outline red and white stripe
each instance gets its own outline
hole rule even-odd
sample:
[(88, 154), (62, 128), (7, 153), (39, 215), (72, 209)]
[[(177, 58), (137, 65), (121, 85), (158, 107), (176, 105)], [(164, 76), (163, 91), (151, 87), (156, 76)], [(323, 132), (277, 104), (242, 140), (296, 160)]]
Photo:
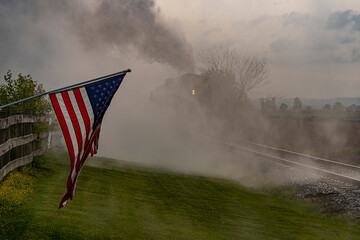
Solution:
[(54, 110), (58, 118), (63, 133), (70, 157), (71, 163), (71, 170), (67, 184), (67, 188), (59, 207), (65, 206), (66, 202), (74, 196), (75, 192), (77, 179), (86, 158), (95, 146), (93, 146), (101, 126), (98, 126), (96, 135), (93, 128), (94, 120), (94, 113), (85, 88), (83, 88), (66, 91), (50, 95)]

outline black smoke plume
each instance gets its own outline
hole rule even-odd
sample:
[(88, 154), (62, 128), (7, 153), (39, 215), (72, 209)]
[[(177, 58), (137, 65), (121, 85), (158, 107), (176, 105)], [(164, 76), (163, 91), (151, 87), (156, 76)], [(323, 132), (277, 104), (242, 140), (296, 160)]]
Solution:
[[(37, 30), (36, 34), (41, 34), (43, 28), (50, 20), (59, 22), (55, 26), (61, 31), (67, 31), (75, 35), (87, 50), (101, 50), (119, 48), (133, 47), (147, 60), (168, 64), (182, 71), (190, 71), (194, 69), (194, 61), (191, 48), (183, 36), (176, 30), (167, 25), (160, 15), (160, 11), (153, 0), (110, 0), (76, 1), (69, 0), (55, 1), (37, 1), (15, 0), (13, 1), (0, 1), (0, 20), (1, 40), (0, 53), (6, 52), (10, 46), (17, 49), (26, 47), (31, 48), (28, 42), (30, 38), (33, 45), (46, 44), (46, 37), (34, 37), (33, 27)], [(26, 52), (32, 51), (26, 48)]]

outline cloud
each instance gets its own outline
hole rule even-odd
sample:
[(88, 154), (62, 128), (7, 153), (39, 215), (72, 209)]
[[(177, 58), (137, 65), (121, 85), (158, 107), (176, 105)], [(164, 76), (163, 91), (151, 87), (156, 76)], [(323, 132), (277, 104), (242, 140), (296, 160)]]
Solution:
[(250, 25), (253, 26), (259, 25), (267, 21), (272, 17), (268, 16), (262, 15), (264, 16), (261, 16), (255, 19), (250, 22)]
[(349, 26), (350, 26), (352, 30), (356, 31), (360, 31), (360, 13), (357, 12), (352, 10), (347, 10), (345, 11), (338, 11), (331, 14), (328, 18), (327, 25), (329, 29), (340, 30), (338, 29), (343, 29)]
[(272, 42), (270, 45), (271, 50), (273, 50), (275, 52), (280, 53), (286, 51), (288, 51), (292, 46), (292, 41), (288, 39), (282, 38), (281, 38)]
[(352, 23), (352, 19), (353, 11), (351, 10), (347, 10), (345, 11), (338, 11), (334, 13), (333, 13), (328, 17), (327, 26), (331, 29), (342, 29), (351, 24)]
[(281, 20), (282, 22), (285, 26), (290, 25), (291, 25), (299, 27), (313, 27), (313, 26), (318, 24), (318, 19), (315, 18), (308, 14), (304, 14), (297, 12), (291, 12), (291, 13), (283, 15)]
[(328, 63), (340, 63), (344, 64), (360, 62), (357, 45), (360, 43), (360, 13), (351, 10), (333, 12), (322, 16), (293, 12), (279, 16), (263, 16), (250, 22), (250, 26), (257, 31), (266, 32), (269, 27), (274, 30), (266, 37), (262, 38), (266, 41), (271, 52), (270, 58), (285, 62), (306, 62), (315, 64)]
[(210, 35), (214, 33), (220, 32), (224, 30), (221, 28), (211, 28), (209, 29), (203, 32), (205, 33), (202, 34), (202, 38), (206, 38)]
[(349, 50), (348, 54), (340, 55), (335, 56), (335, 62), (338, 63), (346, 64), (359, 63), (360, 61), (360, 48), (358, 47), (354, 47)]
[(254, 27), (259, 26), (263, 24), (267, 24), (269, 22), (275, 22), (278, 24), (282, 24), (285, 28), (286, 26), (305, 27), (312, 27), (318, 25), (319, 19), (309, 14), (306, 14), (298, 12), (292, 12), (278, 16), (276, 15), (264, 15), (254, 19), (250, 21), (249, 26)]
[(341, 36), (336, 39), (338, 39), (337, 41), (341, 44), (347, 44), (354, 43), (356, 41), (356, 37), (354, 36)]

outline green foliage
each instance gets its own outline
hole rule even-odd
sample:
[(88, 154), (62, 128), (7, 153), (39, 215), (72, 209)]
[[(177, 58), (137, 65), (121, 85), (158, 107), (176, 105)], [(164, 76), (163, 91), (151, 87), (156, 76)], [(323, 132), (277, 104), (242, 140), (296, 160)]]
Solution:
[(47, 132), (51, 131), (51, 128), (47, 122), (35, 122), (37, 123), (33, 123), (33, 133), (40, 133)]
[[(0, 84), (0, 106), (10, 103), (45, 92), (42, 85), (32, 79), (31, 75), (23, 75), (19, 73), (17, 78), (13, 80), (13, 73), (9, 70), (4, 76), (5, 84)], [(44, 97), (39, 97), (34, 99), (17, 104), (11, 106), (4, 109), (10, 110), (11, 114), (18, 113), (23, 113), (27, 110), (30, 110), (34, 113), (38, 113), (50, 106), (49, 101)]]
[[(359, 224), (349, 219), (321, 214), (317, 205), (289, 199), (293, 189), (288, 187), (268, 188), (264, 190), (265, 194), (228, 181), (139, 169), (132, 167), (115, 167), (120, 162), (113, 160), (113, 167), (104, 168), (85, 166), (79, 178), (77, 194), (65, 209), (58, 210), (57, 206), (65, 189), (68, 175), (68, 162), (67, 153), (44, 154), (45, 161), (42, 165), (42, 175), (34, 182), (33, 191), (24, 203), (5, 215), (1, 216), (0, 233), (1, 239), (357, 239), (360, 233)], [(110, 159), (97, 158), (88, 160), (97, 164)]]
[(281, 111), (286, 111), (288, 109), (288, 105), (284, 103), (281, 103), (280, 108)]
[(345, 110), (345, 106), (340, 102), (335, 102), (333, 106), (333, 109), (337, 111), (344, 111)]
[(323, 108), (325, 110), (331, 110), (331, 105), (329, 104), (325, 104)]
[(297, 96), (294, 100), (293, 105), (293, 109), (296, 110), (301, 110), (302, 106), (302, 102), (301, 101)]

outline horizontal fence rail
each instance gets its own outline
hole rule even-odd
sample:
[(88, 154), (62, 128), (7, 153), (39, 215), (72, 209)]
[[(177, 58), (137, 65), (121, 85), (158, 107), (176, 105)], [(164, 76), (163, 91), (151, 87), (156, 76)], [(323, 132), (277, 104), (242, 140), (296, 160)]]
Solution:
[(0, 129), (6, 129), (13, 125), (21, 123), (28, 123), (43, 122), (47, 120), (46, 117), (47, 116), (42, 116), (24, 115), (12, 115), (14, 116), (10, 116), (4, 119), (1, 119), (0, 117)]
[(34, 132), (34, 123), (43, 123), (48, 124), (49, 117), (44, 115), (39, 116), (35, 115), (30, 115), (20, 114), (9, 116), (9, 112), (5, 111), (0, 111), (0, 181), (11, 171), (17, 168), (31, 163), (34, 157), (43, 155), (46, 149), (48, 134), (47, 132), (39, 134)]

